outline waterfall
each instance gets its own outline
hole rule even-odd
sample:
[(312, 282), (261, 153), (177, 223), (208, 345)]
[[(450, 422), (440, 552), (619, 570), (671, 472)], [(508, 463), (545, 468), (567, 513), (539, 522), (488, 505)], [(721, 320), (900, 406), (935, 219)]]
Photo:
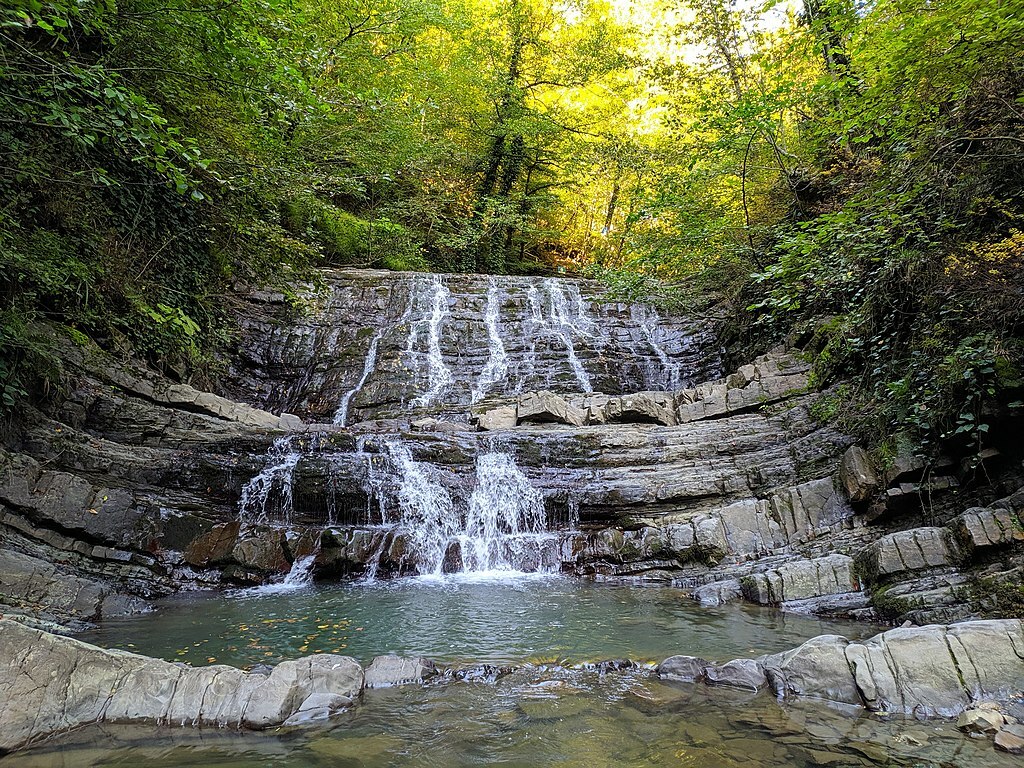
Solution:
[(471, 402), (475, 403), (484, 397), (494, 384), (505, 379), (508, 372), (508, 357), (502, 340), (498, 323), (500, 313), (502, 296), (500, 288), (492, 278), (489, 283), (484, 320), (488, 335), (488, 359), (473, 390), (471, 397)]
[(266, 524), (269, 520), (268, 507), (271, 499), (276, 493), (279, 519), (286, 523), (290, 522), (293, 510), (292, 497), (294, 469), (302, 455), (294, 444), (294, 435), (287, 435), (275, 439), (269, 453), (267, 465), (243, 486), (239, 503), (239, 516), (242, 523), (248, 525)]
[(453, 382), (452, 374), (444, 362), (440, 345), (441, 327), (449, 312), (450, 291), (444, 284), (440, 276), (435, 276), (432, 282), (428, 308), (424, 316), (411, 327), (406, 352), (413, 352), (421, 331), (426, 327), (427, 333), (427, 391), (412, 401), (413, 406), (427, 406), (446, 390)]
[(575, 376), (584, 392), (593, 391), (589, 375), (577, 355), (572, 338), (573, 333), (588, 336), (592, 335), (593, 323), (586, 317), (582, 299), (577, 288), (575, 297), (578, 301), (576, 311), (570, 310), (568, 301), (558, 281), (553, 278), (549, 278), (543, 281), (551, 302), (550, 319), (550, 328), (560, 339), (565, 346), (568, 360)]
[(680, 388), (681, 376), (680, 364), (672, 360), (657, 340), (656, 335), (660, 318), (656, 310), (644, 305), (634, 305), (631, 309), (631, 316), (640, 328), (648, 344), (652, 349), (662, 365), (662, 376), (659, 384), (663, 389), (675, 390)]
[(542, 546), (553, 537), (546, 533), (546, 518), (543, 497), (518, 467), (510, 454), (493, 451), (478, 456), (476, 463), (476, 483), (469, 501), (465, 529), (460, 538), (464, 570), (474, 572), (522, 570), (525, 565), (540, 571), (543, 561)]
[[(557, 535), (546, 532), (546, 517), (543, 497), (519, 468), (510, 454), (498, 451), (484, 453), (477, 457), (474, 486), (468, 501), (453, 496), (444, 486), (440, 473), (431, 464), (415, 461), (407, 444), (392, 439), (385, 442), (378, 460), (372, 463), (366, 490), (380, 506), (384, 524), (406, 537), (420, 575), (439, 576), (446, 572), (470, 573), (535, 571), (548, 570), (557, 566)], [(371, 578), (376, 572), (376, 565), (371, 565), (368, 574)]]
[(444, 563), (444, 557), (450, 542), (462, 529), (462, 520), (450, 495), (438, 479), (432, 466), (414, 460), (408, 447), (400, 441), (390, 440), (384, 444), (387, 460), (393, 471), (391, 492), (394, 504), (390, 507), (383, 500), (384, 481), (379, 475), (370, 481), (378, 496), (384, 522), (398, 528), (407, 536), (422, 574), (441, 574)]
[(333, 422), (340, 426), (345, 426), (347, 421), (350, 402), (354, 395), (360, 391), (376, 367), (377, 351), (380, 343), (390, 326), (386, 325), (377, 330), (370, 343), (364, 363), (362, 374), (355, 386), (342, 397), (339, 407), (334, 416)]

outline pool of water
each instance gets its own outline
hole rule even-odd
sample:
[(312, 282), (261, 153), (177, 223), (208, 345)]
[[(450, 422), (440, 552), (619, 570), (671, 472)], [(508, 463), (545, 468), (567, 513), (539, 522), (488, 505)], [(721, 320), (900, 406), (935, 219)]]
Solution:
[(605, 674), (540, 665), (523, 668), (493, 684), (455, 681), (366, 692), (362, 704), (322, 725), (244, 734), (218, 729), (92, 726), (56, 739), (30, 752), (0, 759), (2, 768), (265, 768), (470, 768), (476, 766), (586, 768), (662, 768), (782, 768), (895, 766), (1001, 768), (1018, 765), (1020, 758), (996, 752), (988, 739), (972, 740), (947, 723), (878, 718), (855, 709), (834, 708), (819, 702), (780, 706), (772, 696), (694, 685), (660, 683), (644, 670)]
[(750, 606), (700, 607), (675, 588), (612, 585), (552, 576), (542, 577), (413, 579), (313, 587), (291, 591), (257, 589), (234, 593), (191, 593), (163, 601), (156, 612), (107, 623), (81, 637), (88, 642), (196, 664), (225, 663), (243, 667), (323, 652), (350, 655), (365, 663), (380, 654), (420, 655), (444, 663), (551, 661), (580, 662), (621, 657), (655, 661), (680, 652), (716, 661), (780, 651), (821, 633), (835, 633), (858, 639), (876, 633), (878, 626), (827, 621)]

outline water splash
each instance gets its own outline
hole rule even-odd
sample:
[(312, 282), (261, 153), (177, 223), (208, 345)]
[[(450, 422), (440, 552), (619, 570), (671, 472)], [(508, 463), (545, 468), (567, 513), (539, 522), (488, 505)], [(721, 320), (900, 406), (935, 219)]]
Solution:
[[(440, 577), (446, 574), (474, 574), (555, 571), (558, 566), (558, 534), (547, 532), (544, 498), (519, 468), (510, 454), (498, 451), (484, 453), (477, 457), (474, 488), (468, 499), (454, 495), (445, 487), (445, 479), (435, 466), (414, 459), (408, 445), (396, 440), (383, 442), (381, 453), (372, 461), (366, 488), (372, 502), (380, 506), (383, 523), (406, 541), (418, 573), (425, 577)], [(377, 574), (377, 565), (371, 564), (366, 577), (371, 581)]]
[(228, 594), (233, 597), (242, 597), (265, 596), (300, 591), (305, 589), (312, 585), (313, 579), (313, 568), (316, 558), (316, 553), (296, 558), (289, 571), (282, 581), (249, 588), (232, 591)]
[(406, 351), (412, 353), (421, 333), (425, 328), (427, 332), (427, 378), (428, 390), (412, 401), (412, 405), (420, 407), (428, 405), (442, 394), (453, 382), (453, 377), (443, 359), (440, 343), (442, 324), (449, 314), (450, 291), (444, 284), (440, 276), (435, 276), (430, 285), (429, 305), (424, 316), (411, 327)]
[(267, 466), (245, 484), (242, 490), (239, 505), (239, 519), (245, 525), (260, 525), (270, 522), (270, 513), (274, 511), (279, 522), (290, 523), (293, 512), (293, 480), (294, 470), (302, 455), (296, 446), (294, 434), (276, 438), (269, 452)]
[(471, 397), (471, 402), (475, 403), (484, 397), (493, 385), (505, 379), (508, 373), (508, 358), (498, 324), (501, 306), (502, 295), (499, 287), (493, 279), (489, 283), (484, 320), (488, 335), (488, 359), (474, 388)]
[(392, 482), (390, 490), (394, 504), (389, 506), (384, 500), (386, 491), (385, 480), (379, 474), (370, 480), (381, 505), (383, 522), (397, 527), (406, 535), (417, 562), (417, 568), (421, 574), (441, 574), (443, 569), (445, 556), (450, 543), (462, 529), (462, 519), (456, 508), (451, 496), (440, 481), (432, 465), (415, 461), (408, 447), (404, 443), (393, 440), (385, 443), (385, 455), (393, 475), (389, 478)]
[(476, 463), (476, 484), (469, 501), (464, 533), (459, 536), (464, 572), (544, 570), (543, 548), (554, 538), (546, 530), (546, 517), (543, 497), (516, 464), (511, 454), (494, 451), (478, 456)]
[(672, 360), (657, 339), (660, 318), (656, 310), (645, 305), (634, 305), (631, 309), (631, 316), (640, 328), (648, 344), (652, 349), (663, 367), (659, 383), (664, 389), (673, 390), (679, 389), (681, 385), (681, 368), (679, 363)]

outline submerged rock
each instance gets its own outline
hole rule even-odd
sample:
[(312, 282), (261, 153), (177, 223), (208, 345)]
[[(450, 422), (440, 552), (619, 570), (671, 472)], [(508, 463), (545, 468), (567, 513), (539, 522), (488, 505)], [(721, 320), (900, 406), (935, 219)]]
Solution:
[(390, 655), (376, 657), (365, 670), (364, 675), (366, 688), (381, 688), (414, 683), (420, 683), (437, 674), (437, 670), (433, 662), (422, 658), (406, 658)]

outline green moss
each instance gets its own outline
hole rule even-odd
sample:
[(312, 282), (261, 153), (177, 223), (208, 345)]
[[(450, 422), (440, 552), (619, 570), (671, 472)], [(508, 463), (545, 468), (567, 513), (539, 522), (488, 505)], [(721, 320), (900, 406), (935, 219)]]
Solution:
[(886, 586), (876, 590), (871, 594), (870, 603), (882, 620), (886, 621), (895, 622), (916, 608), (924, 607), (923, 601), (904, 598), (889, 594), (890, 587)]
[(1024, 619), (1024, 585), (1018, 580), (1013, 580), (1003, 577), (990, 577), (973, 580), (970, 585), (970, 597), (979, 604), (982, 611), (987, 615), (1003, 618)]

